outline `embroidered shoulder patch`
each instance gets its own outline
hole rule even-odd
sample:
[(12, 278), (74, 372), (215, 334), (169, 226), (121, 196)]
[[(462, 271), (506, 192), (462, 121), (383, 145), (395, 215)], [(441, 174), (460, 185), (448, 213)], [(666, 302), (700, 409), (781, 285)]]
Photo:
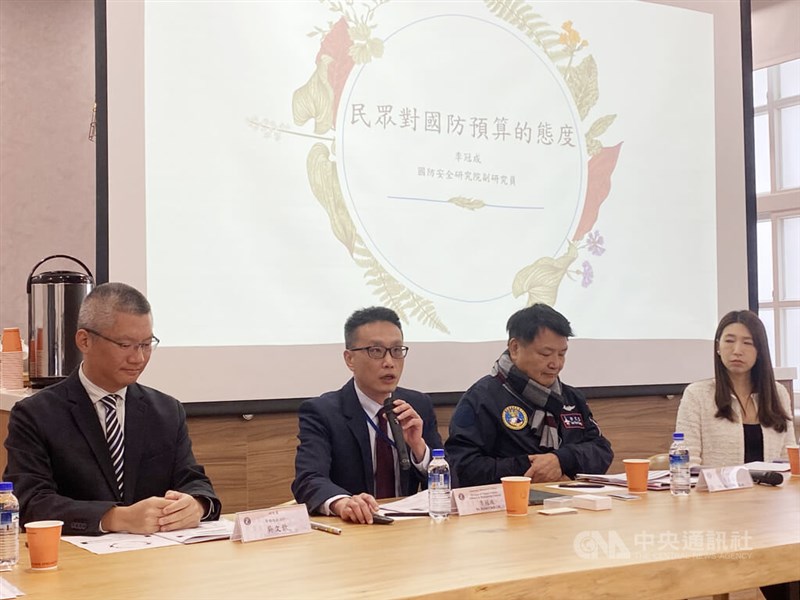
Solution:
[(565, 428), (570, 429), (576, 428), (577, 429), (585, 429), (584, 424), (582, 416), (580, 413), (562, 413), (560, 416), (562, 421)]
[(507, 407), (503, 410), (502, 417), (503, 422), (506, 427), (513, 430), (522, 430), (528, 423), (528, 417), (522, 408), (512, 405)]

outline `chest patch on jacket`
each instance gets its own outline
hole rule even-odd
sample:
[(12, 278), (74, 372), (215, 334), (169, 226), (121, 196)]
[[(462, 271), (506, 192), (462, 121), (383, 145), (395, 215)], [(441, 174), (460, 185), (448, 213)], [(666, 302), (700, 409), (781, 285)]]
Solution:
[(526, 427), (528, 423), (528, 417), (524, 410), (517, 406), (511, 405), (504, 408), (502, 415), (503, 422), (506, 427), (513, 430), (520, 430)]
[(582, 416), (580, 413), (562, 413), (560, 417), (562, 421), (564, 428), (569, 429), (585, 429), (584, 424)]

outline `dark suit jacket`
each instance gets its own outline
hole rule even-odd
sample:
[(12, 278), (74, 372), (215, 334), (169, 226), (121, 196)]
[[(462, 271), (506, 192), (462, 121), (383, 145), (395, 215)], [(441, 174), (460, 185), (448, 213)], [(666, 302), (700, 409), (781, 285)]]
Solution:
[[(298, 503), (305, 503), (311, 512), (318, 512), (325, 501), (334, 496), (367, 493), (375, 495), (371, 447), (366, 416), (357, 397), (352, 378), (343, 388), (303, 402), (299, 410), (299, 445), (296, 456), (296, 477), (292, 484), (292, 491)], [(423, 419), (423, 438), (431, 449), (442, 448), (442, 441), (438, 432), (436, 418), (430, 398), (426, 394), (398, 387), (396, 397), (409, 403)], [(408, 471), (400, 471), (402, 495), (410, 495), (427, 486), (427, 478), (412, 465)]]
[(152, 496), (162, 496), (170, 489), (210, 499), (214, 505), (211, 518), (218, 518), (221, 506), (203, 469), (194, 458), (181, 404), (176, 399), (136, 383), (127, 388), (125, 404), (125, 448), (124, 497), (120, 499), (107, 442), (97, 414), (75, 370), (67, 379), (17, 403), (11, 410), (7, 440), (8, 461), (3, 480), (14, 482), (14, 490), (20, 501), (20, 523), (50, 519), (63, 520), (63, 534), (98, 534), (101, 517), (115, 505), (129, 505)]

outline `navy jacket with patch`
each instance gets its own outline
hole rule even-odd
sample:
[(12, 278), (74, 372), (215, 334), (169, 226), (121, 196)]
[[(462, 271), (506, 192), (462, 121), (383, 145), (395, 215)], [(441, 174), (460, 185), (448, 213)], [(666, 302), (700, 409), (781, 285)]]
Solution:
[[(555, 414), (561, 446), (555, 450), (539, 446), (530, 427), (533, 405), (512, 395), (493, 377), (487, 375), (475, 383), (461, 398), (453, 414), (445, 447), (451, 467), (461, 487), (499, 483), (502, 476), (522, 475), (531, 467), (528, 455), (552, 452), (558, 457), (563, 473), (573, 479), (577, 473), (605, 473), (614, 458), (609, 441), (603, 437), (582, 394), (574, 388), (562, 384), (563, 407), (560, 414)], [(504, 418), (504, 411), (509, 407), (518, 407), (526, 414), (525, 427), (515, 422), (513, 417), (516, 412), (513, 408), (506, 412), (508, 423)]]

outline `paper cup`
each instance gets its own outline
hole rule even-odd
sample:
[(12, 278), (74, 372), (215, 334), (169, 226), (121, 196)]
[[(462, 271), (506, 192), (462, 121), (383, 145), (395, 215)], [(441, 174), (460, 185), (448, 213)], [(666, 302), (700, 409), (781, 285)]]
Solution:
[(11, 328), (4, 328), (2, 334), (2, 352), (17, 352), (22, 350), (22, 346), (20, 332), (19, 328), (15, 327)]
[(790, 464), (790, 471), (793, 476), (800, 476), (800, 446), (796, 445), (786, 445), (787, 452)]
[(528, 512), (528, 506), (531, 478), (524, 476), (508, 476), (501, 479), (506, 506), (507, 514), (513, 516), (527, 516)]
[(628, 491), (632, 493), (640, 493), (647, 492), (647, 483), (649, 471), (649, 459), (624, 459), (623, 462), (625, 466), (626, 475), (628, 486)]
[(23, 355), (22, 351), (6, 352), (5, 351), (0, 354), (0, 387), (7, 389), (21, 389), (24, 387), (23, 366)]
[(25, 525), (31, 565), (31, 570), (36, 571), (57, 569), (59, 544), (63, 522), (58, 520), (44, 521), (30, 522)]

